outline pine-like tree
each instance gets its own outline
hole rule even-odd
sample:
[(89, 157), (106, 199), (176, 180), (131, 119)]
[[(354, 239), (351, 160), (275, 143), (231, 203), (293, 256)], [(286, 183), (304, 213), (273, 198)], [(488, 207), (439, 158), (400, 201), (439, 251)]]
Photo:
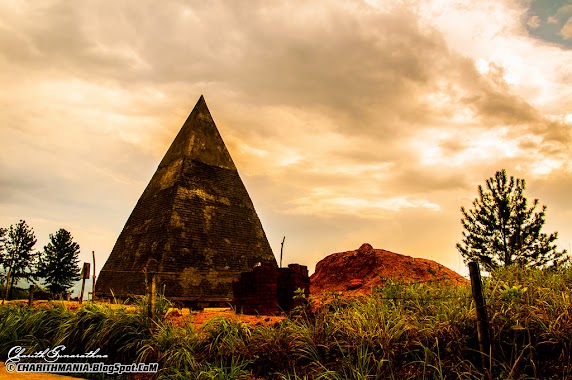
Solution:
[(6, 286), (11, 289), (15, 283), (22, 279), (31, 281), (37, 278), (35, 268), (38, 254), (33, 252), (33, 248), (37, 241), (34, 234), (33, 229), (28, 226), (23, 219), (15, 226), (11, 225), (7, 233), (7, 237), (4, 243), (4, 247), (5, 251), (3, 257), (2, 265), (6, 274)]
[(546, 206), (539, 212), (534, 212), (538, 204), (538, 199), (533, 200), (533, 205), (529, 208), (527, 204), (527, 199), (523, 194), (525, 187), (525, 179), (508, 178), (504, 168), (486, 181), (486, 189), (479, 185), (478, 190), (480, 196), (473, 201), (473, 209), (467, 210), (461, 206), (461, 211), (464, 216), (461, 221), (464, 228), (462, 242), (456, 245), (463, 257), (465, 262), (476, 261), (481, 263), (489, 270), (514, 264), (544, 268), (560, 266), (569, 260), (566, 251), (558, 251), (555, 242), (557, 238), (557, 231), (549, 235), (541, 232), (545, 219)]
[(79, 245), (73, 241), (72, 235), (66, 230), (62, 228), (57, 231), (55, 235), (49, 234), (50, 241), (44, 248), (43, 254), (40, 257), (40, 262), (38, 266), (38, 276), (44, 278), (44, 284), (46, 284), (49, 291), (54, 295), (60, 295), (72, 287), (74, 282), (80, 279), (80, 272), (78, 255), (80, 251)]
[[(5, 254), (5, 246), (7, 229), (5, 228), (0, 227), (0, 267), (4, 266), (3, 265)], [(0, 273), (0, 283), (3, 283), (5, 273)]]

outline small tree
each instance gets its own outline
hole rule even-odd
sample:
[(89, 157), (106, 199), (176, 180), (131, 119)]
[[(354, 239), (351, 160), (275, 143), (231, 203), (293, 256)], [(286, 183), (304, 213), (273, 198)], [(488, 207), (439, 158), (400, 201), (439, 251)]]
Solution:
[[(1, 228), (0, 226), (0, 267), (2, 267), (4, 262), (5, 250), (5, 246), (7, 229), (5, 228)], [(3, 283), (4, 279), (4, 273), (0, 273), (0, 283)]]
[[(33, 281), (36, 277), (35, 268), (38, 254), (33, 252), (33, 248), (37, 241), (33, 231), (22, 219), (16, 226), (11, 225), (7, 233), (7, 237), (4, 243), (4, 252), (2, 265), (6, 273), (6, 287), (12, 289), (13, 285), (22, 279)], [(5, 293), (8, 294), (8, 288)]]
[(57, 231), (55, 235), (49, 234), (50, 241), (44, 248), (43, 254), (40, 258), (40, 262), (38, 266), (38, 275), (44, 279), (44, 284), (46, 284), (49, 291), (54, 295), (60, 295), (72, 287), (74, 282), (80, 279), (80, 272), (78, 255), (80, 251), (80, 247), (73, 239), (70, 233), (66, 230), (62, 228)]
[(549, 235), (541, 232), (545, 219), (546, 206), (539, 212), (534, 212), (538, 204), (538, 199), (534, 200), (531, 207), (527, 207), (527, 200), (523, 193), (525, 189), (525, 183), (524, 179), (507, 178), (504, 168), (486, 181), (486, 189), (479, 185), (478, 190), (480, 196), (473, 201), (473, 209), (467, 210), (461, 206), (463, 217), (461, 221), (464, 228), (462, 242), (456, 245), (463, 257), (465, 262), (474, 261), (480, 262), (489, 270), (515, 263), (517, 264), (542, 268), (558, 266), (568, 261), (566, 250), (558, 252), (554, 243), (557, 239), (557, 231)]

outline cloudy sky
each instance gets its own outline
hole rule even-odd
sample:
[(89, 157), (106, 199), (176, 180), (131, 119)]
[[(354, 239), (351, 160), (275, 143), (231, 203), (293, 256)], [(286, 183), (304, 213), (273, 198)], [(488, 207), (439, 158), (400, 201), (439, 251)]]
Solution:
[(0, 226), (7, 227), (23, 218), (35, 229), (40, 250), (57, 228), (67, 228), (82, 248), (81, 260), (88, 260), (95, 250), (100, 269), (135, 204), (199, 96), (203, 94), (254, 203), (275, 253), (279, 256), (281, 237), (286, 236), (284, 263), (298, 262), (312, 267), (327, 254), (358, 248), (364, 242), (395, 252), (432, 259), (463, 273), (465, 267), (454, 245), (461, 239), (460, 206), (470, 206), (477, 193), (477, 186), (502, 168), (527, 182), (526, 196), (548, 206), (545, 232), (559, 231), (559, 247), (569, 249), (572, 237), (572, 0), (397, 1), (329, 0), (307, 2), (285, 1), (112, 1), (1, 1), (0, 7)]

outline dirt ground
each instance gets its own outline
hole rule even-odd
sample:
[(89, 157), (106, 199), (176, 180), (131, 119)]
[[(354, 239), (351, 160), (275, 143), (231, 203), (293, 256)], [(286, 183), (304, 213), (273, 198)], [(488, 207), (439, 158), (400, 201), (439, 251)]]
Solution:
[[(171, 321), (178, 326), (183, 326), (186, 324), (191, 324), (198, 329), (208, 321), (216, 317), (223, 317), (239, 321), (253, 325), (272, 324), (276, 323), (284, 319), (285, 315), (270, 316), (237, 314), (229, 307), (227, 308), (206, 308), (200, 311), (191, 310), (187, 308), (180, 309), (172, 308), (167, 312), (167, 320)], [(76, 301), (52, 301), (55, 303), (63, 303), (68, 310), (75, 310), (82, 306)], [(38, 307), (48, 305), (50, 301), (34, 301), (33, 306)], [(20, 304), (27, 305), (27, 301), (21, 300), (7, 301), (6, 304)], [(112, 307), (123, 307), (136, 309), (130, 305), (112, 304), (105, 304)], [(84, 305), (91, 301), (84, 301)]]
[(186, 324), (192, 324), (195, 328), (199, 328), (204, 325), (207, 321), (217, 317), (222, 317), (243, 322), (253, 325), (274, 324), (286, 318), (282, 315), (276, 316), (247, 315), (237, 314), (230, 308), (206, 308), (201, 311), (191, 311), (188, 309), (170, 309), (167, 315), (167, 319), (171, 321), (178, 326), (182, 326)]

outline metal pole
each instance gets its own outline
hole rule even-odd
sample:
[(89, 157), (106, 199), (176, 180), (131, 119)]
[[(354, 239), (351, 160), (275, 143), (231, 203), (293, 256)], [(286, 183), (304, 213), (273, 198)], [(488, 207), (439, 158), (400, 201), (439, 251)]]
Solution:
[(284, 235), (283, 240), (281, 244), (280, 261), (280, 268), (282, 268), (282, 264), (283, 250), (285, 240), (285, 236)]

